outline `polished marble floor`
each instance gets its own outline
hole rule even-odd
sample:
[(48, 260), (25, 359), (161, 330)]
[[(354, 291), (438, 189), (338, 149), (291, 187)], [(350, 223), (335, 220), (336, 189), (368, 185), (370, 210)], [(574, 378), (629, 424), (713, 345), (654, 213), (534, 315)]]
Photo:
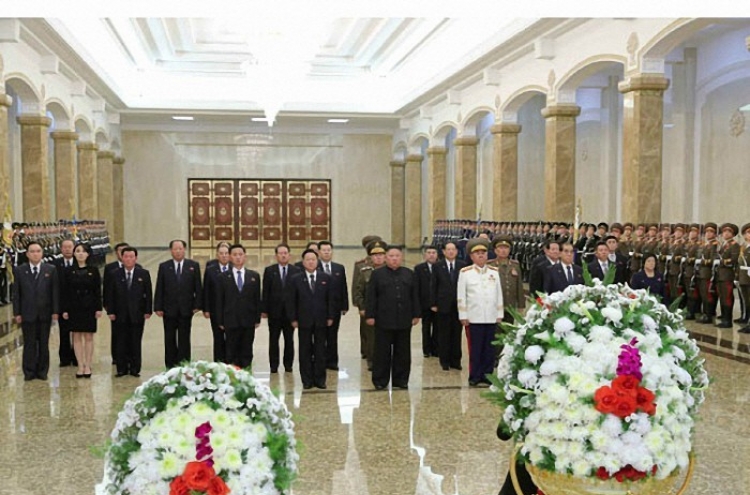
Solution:
[[(254, 367), (256, 376), (280, 392), (296, 417), (298, 439), (303, 443), (299, 477), (293, 492), (299, 495), (376, 495), (443, 494), (481, 495), (497, 493), (505, 474), (510, 446), (494, 437), (500, 411), (481, 397), (481, 390), (468, 388), (465, 350), (463, 371), (442, 371), (436, 359), (423, 359), (419, 326), (412, 330), (412, 371), (409, 390), (375, 391), (359, 353), (358, 319), (354, 311), (343, 317), (340, 338), (341, 370), (328, 373), (328, 390), (303, 391), (298, 374), (269, 374), (267, 351), (268, 334), (265, 321), (257, 332)], [(20, 350), (15, 347), (19, 332), (6, 324), (0, 332), (0, 416), (0, 495), (90, 495), (102, 475), (103, 461), (91, 451), (106, 441), (120, 406), (139, 383), (163, 369), (162, 323), (156, 317), (147, 323), (144, 340), (144, 368), (140, 379), (129, 377), (115, 379), (109, 356), (109, 323), (102, 318), (96, 339), (95, 364), (91, 380), (75, 380), (75, 368), (59, 368), (56, 354), (58, 338), (55, 328), (50, 344), (52, 359), (48, 382), (24, 382), (20, 367)], [(747, 419), (750, 402), (750, 339), (736, 332), (691, 324), (706, 352), (707, 366), (713, 380), (696, 434), (697, 469), (688, 494), (750, 494), (750, 423)], [(204, 318), (196, 316), (193, 327), (193, 358), (209, 359), (211, 355), (210, 325)], [(168, 255), (151, 251), (141, 254), (141, 262), (155, 274), (155, 266)], [(343, 250), (336, 254), (339, 261), (350, 267), (361, 251)], [(249, 256), (249, 265), (256, 269), (269, 261), (270, 254)], [(8, 321), (10, 309), (0, 307), (0, 324)]]

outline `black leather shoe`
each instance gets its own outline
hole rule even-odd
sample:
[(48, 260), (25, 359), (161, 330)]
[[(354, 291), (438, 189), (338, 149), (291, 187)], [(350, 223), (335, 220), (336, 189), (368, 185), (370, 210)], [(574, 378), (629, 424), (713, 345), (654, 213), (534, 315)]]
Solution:
[(376, 385), (374, 386), (376, 390), (382, 390), (386, 389), (386, 386), (384, 385)]
[(326, 384), (315, 384), (316, 388), (321, 389), (327, 389), (327, 388)]
[(469, 384), (471, 387), (475, 387), (477, 386), (479, 382), (471, 380), (469, 380)]
[(303, 387), (304, 390), (309, 390), (313, 388), (313, 385), (311, 384), (304, 384)]
[(461, 371), (462, 370), (462, 366), (460, 365), (456, 366), (451, 366), (451, 368), (457, 370)]
[(116, 373), (115, 377), (118, 378), (125, 376), (126, 376), (127, 373), (123, 372), (120, 372)]
[(335, 371), (339, 371), (339, 367), (337, 366), (329, 366), (328, 365), (327, 370)]
[(449, 371), (450, 368), (448, 367), (450, 366), (444, 365), (443, 364), (442, 369), (445, 371)]
[(694, 320), (696, 319), (694, 314), (692, 313), (687, 313), (684, 319), (687, 320)]
[(746, 326), (738, 330), (738, 333), (749, 334), (750, 334), (750, 326)]
[(424, 358), (428, 358), (431, 357), (431, 354), (427, 353), (424, 353), (423, 356)]
[(732, 328), (733, 326), (731, 322), (727, 321), (721, 321), (720, 323), (716, 324), (716, 327), (719, 328)]
[(395, 389), (396, 388), (403, 389), (408, 389), (408, 384), (394, 384)]
[(278, 369), (276, 368), (271, 368), (270, 373), (274, 374), (278, 373)]
[(291, 367), (287, 368), (285, 368), (285, 372), (287, 373), (291, 373), (293, 372), (293, 368)]
[(712, 322), (712, 318), (708, 316), (705, 315), (695, 321), (699, 322), (697, 323), (706, 324), (711, 324)]
[(31, 381), (35, 379), (35, 377), (33, 376), (24, 376), (24, 381)]
[(748, 320), (744, 318), (739, 318), (732, 320), (735, 322), (733, 323), (742, 324), (747, 324), (748, 322)]
[(75, 377), (77, 378), (75, 379), (79, 379), (84, 378), (85, 375), (84, 374), (80, 374), (76, 373)]
[(45, 381), (47, 380), (47, 375), (45, 374), (43, 375), (37, 375), (37, 379)]
[(140, 378), (140, 374), (135, 372), (131, 372), (130, 375), (130, 376), (138, 378), (139, 376)]

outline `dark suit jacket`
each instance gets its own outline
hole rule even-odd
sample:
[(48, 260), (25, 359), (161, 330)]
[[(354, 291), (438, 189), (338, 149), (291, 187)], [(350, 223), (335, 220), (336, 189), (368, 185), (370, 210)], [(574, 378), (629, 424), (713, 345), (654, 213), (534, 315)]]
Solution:
[[(339, 314), (343, 311), (348, 311), (349, 309), (348, 290), (345, 267), (337, 262), (330, 262), (331, 266), (331, 288), (330, 290), (335, 313)], [(324, 274), (323, 267), (323, 263), (319, 262), (318, 267), (318, 271)]]
[(418, 297), (417, 283), (413, 273), (409, 268), (401, 267), (395, 270), (386, 266), (373, 271), (367, 289), (366, 306), (366, 318), (374, 318), (376, 328), (394, 330), (403, 329), (410, 329), (412, 325), (412, 319), (421, 317), (420, 308)]
[[(570, 285), (568, 282), (566, 274), (563, 269), (562, 263), (558, 263), (547, 268), (544, 280), (544, 292), (549, 294), (562, 291)], [(583, 271), (580, 266), (574, 264), (572, 265), (574, 284), (584, 284)]]
[(444, 259), (433, 265), (433, 289), (430, 306), (437, 306), (439, 313), (448, 314), (446, 313), (457, 312), (457, 288), (458, 276), (461, 269), (468, 265), (460, 259), (455, 260), (454, 264), (453, 279), (448, 272), (448, 262)]
[(327, 327), (327, 319), (335, 319), (336, 313), (331, 292), (332, 285), (331, 276), (317, 270), (315, 274), (315, 291), (310, 290), (309, 277), (306, 271), (295, 273), (287, 282), (287, 297), (286, 304), (289, 321), (298, 321), (298, 328)]
[[(626, 259), (618, 254), (615, 262), (608, 261), (610, 268), (615, 270), (615, 276), (614, 283), (624, 283), (626, 280)], [(602, 281), (606, 275), (602, 270), (598, 259), (596, 259), (588, 264), (588, 269), (592, 277), (593, 278), (597, 278)]]
[(217, 324), (227, 329), (232, 328), (253, 329), (261, 320), (261, 284), (260, 275), (252, 270), (244, 269), (242, 292), (239, 291), (233, 269), (219, 275), (216, 294), (215, 309), (217, 316)]
[(42, 262), (39, 267), (39, 273), (35, 280), (30, 264), (26, 263), (14, 268), (13, 299), (13, 315), (22, 317), (23, 322), (51, 321), (52, 315), (60, 313), (60, 284), (57, 270), (53, 265)]
[(543, 254), (533, 260), (529, 273), (529, 293), (531, 297), (535, 298), (537, 292), (543, 292), (545, 289), (545, 283), (544, 279), (547, 270), (552, 264), (546, 256)]
[[(218, 278), (222, 273), (218, 262), (211, 264), (209, 262), (206, 266), (203, 282), (203, 294), (202, 298), (203, 304), (203, 311), (210, 313), (211, 320), (215, 321), (216, 317), (215, 312), (215, 305), (218, 287)], [(227, 271), (231, 271), (231, 264), (230, 264)]]
[(202, 288), (199, 263), (186, 258), (182, 262), (181, 276), (178, 282), (175, 270), (175, 263), (173, 259), (163, 262), (159, 265), (154, 300), (154, 311), (164, 311), (165, 317), (192, 316), (194, 309), (202, 310)]
[(139, 266), (134, 266), (131, 286), (128, 290), (124, 266), (112, 271), (108, 280), (107, 298), (105, 302), (108, 314), (115, 314), (116, 320), (128, 317), (130, 322), (134, 324), (143, 324), (145, 320), (144, 315), (153, 313), (152, 284), (150, 273)]
[(283, 319), (287, 317), (286, 300), (287, 287), (293, 275), (302, 271), (296, 266), (291, 264), (287, 264), (286, 282), (283, 285), (278, 262), (266, 267), (263, 275), (262, 308), (262, 313), (267, 314), (269, 318), (276, 319)]
[(115, 261), (105, 265), (103, 271), (103, 289), (102, 293), (104, 304), (105, 309), (109, 314), (110, 312), (107, 306), (107, 302), (109, 299), (108, 295), (108, 291), (111, 285), (111, 280), (114, 274), (117, 270), (121, 268), (119, 261)]
[(434, 278), (433, 274), (434, 272), (435, 266), (432, 267), (433, 271), (430, 270), (429, 264), (425, 261), (414, 266), (414, 274), (416, 281), (420, 306), (422, 315), (431, 312), (430, 308), (432, 305)]
[(639, 272), (634, 273), (630, 282), (630, 287), (634, 289), (648, 289), (652, 295), (656, 296), (661, 300), (665, 299), (667, 294), (666, 289), (666, 283), (665, 276), (660, 272), (656, 271), (654, 277), (649, 278), (646, 274), (644, 270), (637, 271)]

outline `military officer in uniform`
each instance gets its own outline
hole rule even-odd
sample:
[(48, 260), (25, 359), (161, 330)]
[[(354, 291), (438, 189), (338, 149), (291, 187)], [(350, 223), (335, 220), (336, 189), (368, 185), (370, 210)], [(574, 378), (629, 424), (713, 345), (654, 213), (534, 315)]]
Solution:
[(716, 315), (716, 301), (714, 285), (714, 261), (718, 256), (718, 250), (719, 244), (716, 239), (717, 223), (709, 222), (704, 225), (705, 241), (700, 254), (697, 277), (697, 282), (699, 285), (700, 296), (703, 304), (702, 317), (698, 322), (705, 324), (713, 323), (713, 319)]
[(685, 261), (683, 265), (682, 280), (683, 289), (687, 295), (686, 315), (685, 320), (695, 320), (695, 314), (699, 312), (701, 307), (701, 299), (700, 292), (697, 281), (697, 266), (702, 248), (700, 237), (701, 226), (698, 224), (691, 224), (689, 229), (688, 238), (685, 248)]
[[(352, 288), (354, 289), (352, 292), (352, 301), (353, 305), (357, 305), (354, 301), (355, 296), (355, 292), (363, 267), (371, 264), (371, 259), (368, 252), (364, 258), (359, 260), (354, 263), (353, 271)], [(363, 315), (360, 315), (360, 354), (363, 359), (367, 358), (366, 354), (365, 335), (367, 326)], [(378, 236), (374, 235), (368, 235), (363, 237), (361, 243), (366, 252), (369, 244), (374, 241), (382, 239)]]
[(357, 306), (364, 329), (364, 341), (362, 344), (362, 351), (363, 355), (367, 361), (368, 371), (372, 371), (373, 365), (375, 334), (375, 330), (374, 326), (367, 324), (365, 316), (367, 305), (367, 287), (374, 270), (382, 268), (385, 263), (386, 242), (379, 240), (373, 240), (367, 246), (369, 262), (360, 266), (359, 273), (354, 284), (352, 293), (353, 305)]
[(674, 238), (670, 245), (668, 253), (666, 257), (666, 271), (670, 301), (674, 301), (683, 293), (683, 289), (680, 277), (683, 272), (683, 266), (687, 251), (684, 237), (685, 225), (677, 223), (674, 228)]
[[(501, 283), (504, 308), (511, 307), (522, 313), (525, 308), (525, 300), (523, 284), (523, 276), (520, 264), (515, 260), (510, 259), (511, 241), (513, 240), (508, 236), (498, 236), (493, 239), (492, 246), (497, 258), (487, 264), (498, 269)], [(502, 320), (506, 323), (514, 323), (513, 317), (509, 312), (505, 312)], [(496, 366), (502, 347), (496, 345)], [(497, 331), (499, 337), (502, 329), (498, 326)]]
[(739, 231), (738, 225), (730, 223), (723, 223), (720, 229), (722, 237), (725, 242), (721, 247), (719, 251), (720, 261), (716, 270), (716, 281), (721, 309), (721, 316), (720, 321), (716, 326), (720, 328), (732, 328), (732, 318), (734, 306), (734, 285), (735, 273), (738, 262), (740, 247), (735, 238)]
[(475, 238), (466, 244), (473, 264), (462, 269), (459, 274), (457, 292), (457, 303), (460, 320), (463, 326), (468, 328), (467, 336), (470, 357), (469, 386), (476, 386), (480, 383), (490, 383), (486, 375), (492, 373), (495, 356), (492, 342), (495, 336), (495, 330), (504, 317), (504, 308), (502, 288), (498, 268), (487, 265), (487, 253), (490, 242), (481, 238)]
[(742, 308), (742, 313), (740, 317), (736, 322), (745, 325), (737, 332), (744, 333), (750, 333), (749, 317), (750, 313), (750, 253), (747, 248), (750, 244), (750, 223), (746, 223), (741, 228), (741, 232), (746, 242), (741, 246), (738, 258), (737, 274), (736, 277), (738, 284)]

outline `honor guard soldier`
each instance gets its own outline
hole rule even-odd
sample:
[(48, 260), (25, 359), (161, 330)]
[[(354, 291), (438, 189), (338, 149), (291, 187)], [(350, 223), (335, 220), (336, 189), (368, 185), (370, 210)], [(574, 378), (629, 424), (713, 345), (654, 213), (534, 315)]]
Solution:
[(457, 290), (457, 303), (460, 321), (467, 330), (467, 337), (470, 357), (469, 386), (475, 386), (481, 383), (491, 384), (485, 375), (492, 373), (495, 356), (493, 345), (495, 330), (504, 317), (504, 308), (501, 282), (497, 268), (487, 265), (487, 253), (489, 245), (486, 239), (476, 238), (467, 243), (467, 248), (473, 264), (462, 269), (459, 274)]
[(685, 248), (685, 261), (683, 265), (682, 280), (684, 290), (687, 297), (686, 313), (685, 320), (694, 320), (696, 313), (700, 312), (701, 304), (701, 298), (697, 278), (698, 271), (697, 266), (700, 262), (700, 253), (702, 249), (702, 244), (700, 238), (701, 225), (691, 223)]
[(663, 224), (659, 233), (656, 249), (658, 271), (663, 274), (667, 274), (667, 260), (671, 247), (671, 228), (669, 224)]
[(676, 224), (674, 228), (674, 239), (670, 245), (668, 253), (666, 257), (666, 272), (670, 301), (675, 301), (680, 295), (684, 293), (681, 277), (683, 273), (683, 267), (686, 256), (686, 245), (684, 237), (685, 226), (682, 224)]
[(739, 231), (738, 225), (730, 223), (725, 223), (721, 225), (720, 232), (725, 242), (721, 247), (719, 251), (720, 260), (715, 275), (721, 309), (721, 320), (716, 326), (720, 328), (732, 328), (732, 318), (734, 306), (734, 285), (735, 273), (738, 262), (740, 247), (735, 238)]
[(713, 319), (716, 314), (716, 305), (714, 260), (718, 261), (718, 250), (719, 244), (716, 238), (717, 227), (716, 223), (709, 222), (704, 225), (705, 241), (700, 254), (697, 277), (697, 281), (703, 306), (703, 317), (697, 322), (705, 324), (712, 323)]
[[(517, 261), (510, 259), (511, 239), (509, 236), (497, 236), (492, 243), (492, 247), (497, 256), (496, 259), (488, 263), (490, 267), (495, 267), (498, 271), (500, 278), (502, 290), (503, 303), (504, 307), (511, 307), (522, 313), (525, 307), (525, 300), (523, 284), (523, 276), (521, 266)], [(507, 323), (514, 323), (513, 317), (509, 312), (504, 312), (503, 322)], [(501, 346), (496, 346), (496, 361), (500, 356)], [(500, 333), (500, 327), (497, 328), (498, 334)]]
[[(378, 235), (367, 235), (362, 238), (361, 243), (367, 254), (364, 258), (359, 260), (354, 263), (352, 285), (353, 289), (352, 294), (352, 304), (357, 305), (354, 301), (355, 290), (358, 285), (358, 281), (361, 274), (361, 269), (365, 266), (371, 263), (367, 248), (370, 243), (377, 240), (382, 240)], [(365, 350), (365, 337), (366, 325), (363, 314), (360, 317), (360, 354), (363, 359), (367, 358)], [(364, 306), (360, 307), (363, 311)]]
[(353, 287), (352, 297), (353, 303), (358, 308), (361, 319), (361, 323), (364, 327), (361, 331), (363, 336), (362, 349), (362, 355), (367, 361), (368, 371), (372, 371), (373, 364), (375, 337), (375, 330), (374, 326), (367, 324), (365, 316), (367, 305), (367, 287), (374, 270), (379, 269), (385, 265), (385, 256), (387, 244), (381, 240), (373, 240), (367, 246), (368, 258), (368, 262), (362, 265), (359, 270), (359, 274)]
[(741, 228), (741, 232), (746, 242), (741, 246), (738, 258), (737, 275), (736, 274), (741, 302), (742, 312), (740, 318), (734, 322), (745, 325), (737, 332), (744, 333), (750, 333), (750, 317), (750, 257), (750, 251), (747, 249), (750, 244), (750, 223), (746, 223)]
[(645, 224), (638, 224), (636, 227), (635, 233), (631, 240), (631, 249), (629, 253), (630, 261), (629, 270), (630, 268), (630, 275), (637, 273), (642, 268), (642, 259), (643, 257), (642, 248), (645, 242), (644, 236)]

